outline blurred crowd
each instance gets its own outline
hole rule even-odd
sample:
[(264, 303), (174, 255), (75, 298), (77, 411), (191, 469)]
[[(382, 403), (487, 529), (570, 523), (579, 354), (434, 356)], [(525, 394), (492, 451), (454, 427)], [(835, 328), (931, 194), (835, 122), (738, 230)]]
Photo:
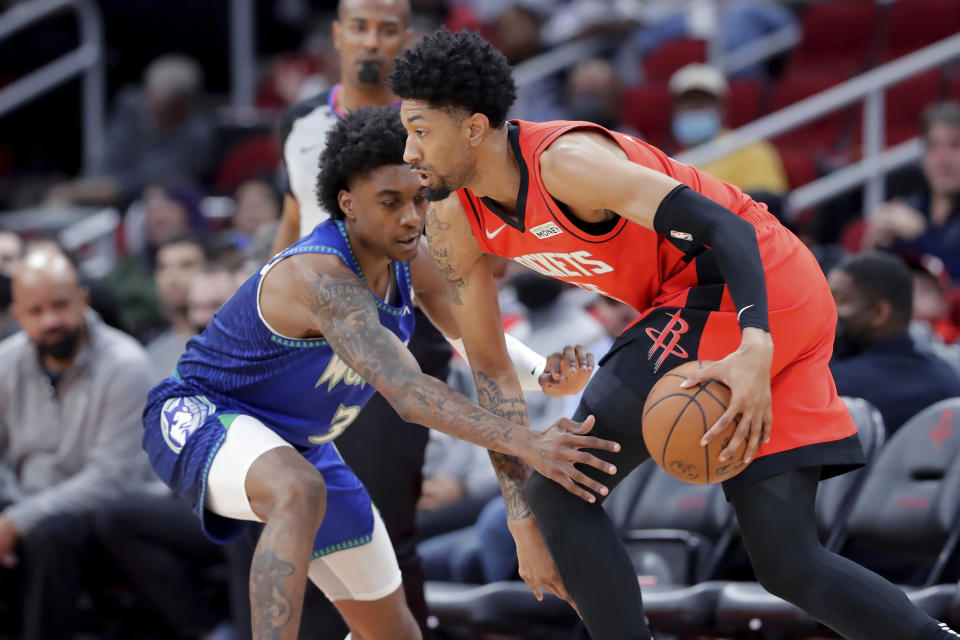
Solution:
[[(223, 27), (202, 33), (224, 15), (202, 3), (175, 2), (156, 15), (140, 4), (101, 0), (107, 24), (111, 106), (101, 159), (81, 170), (76, 132), (58, 140), (58, 131), (72, 126), (76, 105), (42, 103), (33, 113), (7, 120), (12, 136), (0, 136), (0, 474), (0, 637), (63, 638), (81, 627), (107, 637), (243, 638), (249, 634), (245, 601), (250, 541), (223, 550), (203, 539), (190, 511), (150, 475), (140, 447), (140, 414), (149, 387), (170, 373), (191, 336), (198, 335), (237, 287), (269, 258), (289, 191), (280, 123), (283, 112), (332, 88), (341, 79), (339, 62), (367, 52), (393, 56), (376, 38), (333, 42), (333, 7), (303, 0), (258, 3), (258, 84), (253, 109), (227, 107), (224, 63), (210, 39), (227, 49)], [(940, 93), (915, 124), (925, 150), (920, 163), (889, 178), (890, 198), (876, 211), (863, 211), (857, 198), (843, 197), (811, 212), (787, 213), (784, 202), (794, 184), (781, 147), (764, 140), (713, 161), (704, 169), (750, 193), (808, 242), (829, 278), (840, 318), (832, 368), (840, 394), (863, 398), (878, 407), (890, 435), (919, 411), (940, 400), (960, 396), (960, 104)], [(478, 29), (519, 66), (574, 40), (600, 33), (621, 45), (523, 85), (511, 116), (530, 120), (583, 119), (654, 141), (672, 154), (708, 142), (743, 122), (732, 99), (735, 84), (745, 81), (774, 84), (789, 65), (789, 53), (742, 69), (733, 77), (701, 61), (673, 65), (661, 83), (667, 102), (635, 104), (626, 94), (656, 83), (650, 59), (672, 42), (715, 37), (728, 51), (801, 21), (807, 2), (733, 1), (720, 16), (711, 2), (689, 2), (678, 12), (671, 2), (620, 0), (415, 0), (410, 21), (415, 36), (441, 26)], [(417, 511), (418, 547), (427, 579), (482, 583), (516, 576), (516, 560), (495, 475), (483, 449), (431, 432)], [(510, 264), (498, 281), (505, 330), (545, 355), (568, 344), (583, 344), (599, 357), (637, 314), (633, 309)], [(120, 212), (104, 243), (78, 242), (30, 222), (45, 212), (62, 210), (73, 223), (105, 207)], [(15, 62), (0, 54), (0, 84), (25, 72), (20, 66), (70, 45), (70, 25), (55, 21), (30, 39), (0, 44), (0, 52), (19, 45), (27, 52)], [(577, 400), (526, 392), (532, 428), (541, 429), (573, 413)], [(448, 382), (469, 396), (476, 396), (468, 366), (454, 355)], [(181, 47), (135, 38), (144, 29), (169, 34)], [(660, 110), (665, 130), (644, 130), (645, 110)]]

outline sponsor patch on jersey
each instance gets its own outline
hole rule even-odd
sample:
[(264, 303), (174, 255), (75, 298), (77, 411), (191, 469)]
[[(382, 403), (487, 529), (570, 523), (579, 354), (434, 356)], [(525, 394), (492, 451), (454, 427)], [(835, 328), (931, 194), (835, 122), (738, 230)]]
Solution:
[(673, 238), (681, 240), (689, 241), (693, 242), (693, 236), (688, 233), (675, 230), (671, 230), (669, 235)]
[(189, 437), (203, 424), (210, 415), (216, 411), (216, 407), (205, 396), (192, 396), (188, 397), (169, 398), (164, 404), (161, 413), (161, 431), (165, 441), (175, 453), (180, 453)]
[(563, 233), (563, 231), (553, 222), (548, 222), (531, 228), (530, 230), (538, 239), (545, 239)]

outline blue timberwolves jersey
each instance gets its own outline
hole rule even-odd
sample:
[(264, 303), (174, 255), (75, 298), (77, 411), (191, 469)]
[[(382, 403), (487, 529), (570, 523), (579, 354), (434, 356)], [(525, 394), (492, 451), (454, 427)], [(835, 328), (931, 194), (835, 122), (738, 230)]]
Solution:
[[(329, 219), (316, 227), (312, 233), (276, 256), (257, 273), (249, 278), (215, 316), (203, 333), (190, 340), (173, 377), (152, 390), (151, 401), (158, 394), (170, 395), (177, 385), (184, 385), (209, 398), (219, 409), (248, 414), (258, 419), (295, 446), (308, 447), (332, 440), (354, 420), (376, 390), (341, 360), (324, 339), (299, 339), (280, 335), (268, 326), (259, 307), (259, 290), (263, 278), (279, 260), (300, 253), (322, 253), (336, 255), (366, 283), (365, 278), (351, 250), (344, 223)], [(415, 326), (409, 264), (394, 262), (394, 267), (400, 306), (394, 306), (370, 293), (378, 310), (381, 324), (406, 344)]]

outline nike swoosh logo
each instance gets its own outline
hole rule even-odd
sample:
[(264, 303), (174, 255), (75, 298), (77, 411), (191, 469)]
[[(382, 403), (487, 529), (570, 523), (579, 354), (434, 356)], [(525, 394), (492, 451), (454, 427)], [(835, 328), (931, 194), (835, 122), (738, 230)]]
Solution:
[(485, 229), (486, 237), (489, 239), (494, 239), (498, 235), (505, 229), (507, 225), (503, 224), (502, 226), (495, 231), (491, 233), (490, 231)]
[(740, 310), (737, 315), (737, 316), (738, 323), (743, 313), (744, 312), (755, 305), (751, 304), (750, 304)]

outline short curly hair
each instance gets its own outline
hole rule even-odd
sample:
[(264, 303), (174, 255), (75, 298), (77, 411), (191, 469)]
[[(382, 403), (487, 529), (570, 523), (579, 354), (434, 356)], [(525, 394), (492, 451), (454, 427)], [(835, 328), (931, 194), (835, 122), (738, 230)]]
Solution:
[(348, 188), (351, 181), (383, 166), (404, 165), (403, 156), (407, 134), (401, 123), (398, 107), (379, 107), (367, 106), (350, 113), (337, 122), (327, 135), (326, 145), (320, 157), (320, 171), (317, 181), (317, 195), (319, 203), (335, 219), (343, 219), (345, 215), (339, 206), (339, 192)]
[(394, 68), (388, 78), (388, 84), (395, 95), (405, 99), (425, 100), (430, 106), (461, 108), (471, 113), (483, 113), (495, 129), (503, 126), (508, 111), (516, 99), (516, 86), (511, 73), (511, 68), (504, 55), (476, 33), (464, 30), (454, 35), (444, 27), (436, 32), (423, 38), (417, 45), (404, 51), (395, 61)]

